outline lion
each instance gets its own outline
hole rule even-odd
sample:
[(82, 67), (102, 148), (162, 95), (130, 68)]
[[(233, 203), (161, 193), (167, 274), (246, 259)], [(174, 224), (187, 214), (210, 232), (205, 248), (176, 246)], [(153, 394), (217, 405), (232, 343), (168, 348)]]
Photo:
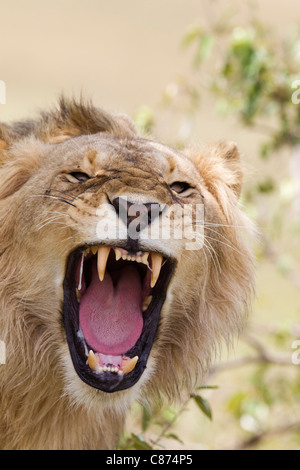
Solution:
[(109, 113), (82, 99), (78, 100), (62, 97), (55, 108), (40, 113), (35, 119), (0, 125), (0, 338), (6, 345), (6, 364), (0, 365), (0, 449), (116, 449), (126, 422), (126, 417), (134, 401), (154, 403), (159, 399), (179, 403), (203, 381), (221, 345), (231, 343), (244, 327), (254, 290), (255, 265), (251, 245), (252, 225), (241, 209), (239, 201), (242, 187), (242, 172), (239, 152), (234, 142), (222, 142), (180, 151), (138, 133), (132, 120), (126, 115)]

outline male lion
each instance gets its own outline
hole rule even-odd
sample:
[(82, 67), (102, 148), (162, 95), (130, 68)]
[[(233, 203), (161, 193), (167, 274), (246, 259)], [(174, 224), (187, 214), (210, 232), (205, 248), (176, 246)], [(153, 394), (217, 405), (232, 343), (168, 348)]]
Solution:
[[(134, 400), (164, 397), (173, 401), (191, 392), (203, 377), (219, 344), (241, 330), (253, 291), (253, 259), (247, 238), (251, 231), (249, 222), (238, 207), (242, 176), (237, 148), (234, 143), (223, 143), (200, 150), (180, 151), (139, 136), (128, 116), (109, 114), (87, 103), (61, 98), (58, 109), (41, 113), (38, 119), (0, 125), (0, 337), (6, 346), (6, 364), (0, 365), (0, 448), (5, 449), (114, 449), (122, 432), (127, 411)], [(181, 237), (176, 229), (181, 226)]]

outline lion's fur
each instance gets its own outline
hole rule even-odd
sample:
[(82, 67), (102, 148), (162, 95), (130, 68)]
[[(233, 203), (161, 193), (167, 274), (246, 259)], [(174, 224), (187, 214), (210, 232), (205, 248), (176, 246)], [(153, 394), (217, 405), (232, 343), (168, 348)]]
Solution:
[[(126, 116), (109, 114), (96, 108), (92, 104), (61, 99), (58, 109), (42, 113), (38, 119), (0, 126), (0, 339), (6, 343), (7, 360), (5, 365), (0, 365), (0, 449), (98, 449), (115, 447), (123, 428), (126, 415), (132, 402), (143, 397), (150, 402), (161, 395), (175, 401), (192, 391), (205, 375), (220, 344), (224, 341), (228, 344), (242, 328), (254, 288), (254, 264), (248, 238), (252, 231), (251, 224), (238, 207), (238, 199), (241, 189), (241, 172), (238, 152), (235, 143), (223, 143), (180, 153), (139, 137), (132, 123)], [(139, 382), (131, 389), (107, 395), (84, 384), (74, 371), (65, 338), (61, 315), (62, 284), (67, 254), (82, 242), (82, 226), (88, 239), (92, 239), (92, 221), (87, 209), (91, 204), (90, 193), (78, 198), (77, 208), (46, 195), (48, 187), (59, 170), (79, 162), (83, 170), (96, 171), (95, 148), (104, 154), (105, 169), (112, 158), (111, 149), (115, 148), (118, 155), (119, 172), (132, 162), (131, 176), (124, 176), (121, 183), (107, 183), (107, 192), (122, 192), (124, 186), (131, 188), (138, 180), (139, 193), (143, 177), (144, 196), (152, 194), (162, 201), (167, 193), (148, 184), (150, 166), (146, 156), (150, 147), (157, 156), (166, 154), (171, 167), (178, 167), (177, 158), (186, 162), (186, 171), (182, 165), (178, 172), (198, 181), (205, 201), (205, 216), (209, 222), (205, 227), (206, 247), (198, 251), (184, 251), (179, 243), (169, 246), (179, 261), (162, 313), (158, 337), (153, 347), (146, 370)], [(153, 180), (158, 181), (159, 162), (153, 157), (151, 168)], [(101, 203), (102, 193), (95, 190), (94, 200)], [(69, 223), (62, 211), (68, 212), (75, 222)], [(51, 220), (48, 209), (60, 213)], [(57, 191), (64, 188), (57, 183)]]

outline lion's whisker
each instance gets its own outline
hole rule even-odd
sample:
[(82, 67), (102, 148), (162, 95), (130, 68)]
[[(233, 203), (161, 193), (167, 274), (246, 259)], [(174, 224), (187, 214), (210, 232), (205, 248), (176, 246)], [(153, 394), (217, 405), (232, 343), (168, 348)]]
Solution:
[(76, 205), (75, 205), (69, 201), (59, 196), (50, 195), (44, 194), (40, 194), (42, 195), (32, 195), (28, 197), (46, 197), (55, 199), (70, 205), (76, 208)]
[[(214, 264), (215, 268), (221, 272), (221, 268), (219, 260), (217, 254), (215, 250), (211, 244), (208, 240), (205, 240), (204, 247), (205, 248), (208, 250), (211, 256), (211, 258)], [(206, 245), (208, 244), (209, 246)]]
[(228, 244), (222, 241), (212, 237), (210, 237), (207, 235), (206, 234), (205, 238), (208, 238), (212, 240), (218, 242), (216, 243), (220, 243), (230, 248), (235, 251), (241, 255), (244, 255), (241, 252), (231, 245)]

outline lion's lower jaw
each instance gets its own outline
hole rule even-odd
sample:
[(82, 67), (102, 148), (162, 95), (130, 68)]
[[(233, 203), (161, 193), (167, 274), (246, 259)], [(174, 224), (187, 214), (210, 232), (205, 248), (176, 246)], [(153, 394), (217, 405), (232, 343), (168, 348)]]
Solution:
[[(91, 387), (82, 382), (74, 370), (70, 357), (64, 356), (61, 361), (60, 374), (55, 374), (56, 380), (44, 377), (37, 381), (35, 386), (21, 397), (21, 389), (19, 406), (20, 412), (13, 416), (9, 416), (7, 428), (4, 421), (0, 427), (0, 448), (4, 450), (99, 450), (116, 449), (125, 424), (125, 418), (134, 400), (139, 398), (142, 386), (149, 380), (151, 367), (145, 373), (137, 384), (130, 389), (124, 391), (112, 393), (106, 393)], [(2, 417), (6, 414), (7, 400), (0, 401), (0, 413)], [(44, 410), (41, 414), (41, 405)]]
[(0, 448), (3, 450), (109, 450), (117, 448), (121, 432), (123, 431), (125, 421), (123, 413), (114, 414), (107, 411), (100, 410), (96, 413), (90, 410), (89, 412), (85, 409), (73, 409), (67, 401), (61, 404), (51, 416), (46, 416), (37, 423), (32, 422), (30, 425), (26, 426), (21, 423), (21, 428), (4, 430), (0, 438)]
[[(2, 422), (0, 428), (0, 448), (4, 450), (104, 450), (117, 448), (120, 436), (124, 428), (125, 417), (128, 405), (125, 401), (118, 407), (103, 406), (103, 401), (95, 389), (93, 400), (91, 391), (81, 398), (86, 401), (84, 405), (80, 404), (78, 399), (69, 396), (70, 389), (63, 392), (60, 383), (54, 390), (52, 385), (52, 390), (35, 390), (37, 397), (32, 392), (22, 401), (22, 409), (16, 417), (9, 416), (7, 424)], [(5, 416), (5, 402), (0, 407), (1, 416)], [(42, 395), (46, 401), (41, 403)], [(84, 393), (84, 386), (81, 391)], [(81, 393), (78, 388), (77, 393)]]

